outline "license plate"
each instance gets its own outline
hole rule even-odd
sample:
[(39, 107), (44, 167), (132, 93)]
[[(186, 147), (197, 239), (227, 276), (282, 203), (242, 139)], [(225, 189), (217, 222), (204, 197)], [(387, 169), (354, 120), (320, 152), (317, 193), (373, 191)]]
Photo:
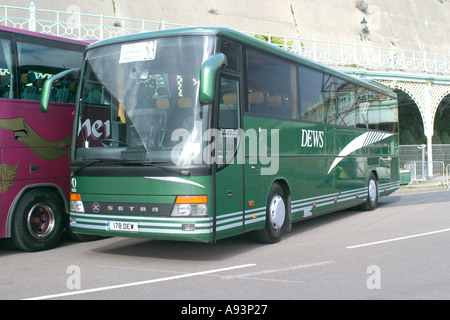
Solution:
[(123, 231), (134, 232), (138, 232), (138, 223), (122, 222), (113, 221), (109, 221), (108, 220), (106, 229), (108, 230), (117, 231)]

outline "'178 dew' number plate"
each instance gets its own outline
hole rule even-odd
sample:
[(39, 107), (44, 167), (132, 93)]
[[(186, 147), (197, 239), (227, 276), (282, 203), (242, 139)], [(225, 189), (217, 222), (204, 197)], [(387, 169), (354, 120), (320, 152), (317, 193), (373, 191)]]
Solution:
[(123, 222), (113, 221), (109, 221), (108, 220), (106, 229), (108, 230), (117, 231), (121, 231), (138, 232), (138, 223)]

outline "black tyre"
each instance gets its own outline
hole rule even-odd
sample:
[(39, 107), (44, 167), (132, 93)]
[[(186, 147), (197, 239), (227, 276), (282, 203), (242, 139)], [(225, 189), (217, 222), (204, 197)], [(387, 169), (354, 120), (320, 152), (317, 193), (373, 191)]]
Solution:
[(288, 218), (287, 209), (288, 207), (286, 203), (287, 198), (283, 189), (280, 185), (275, 183), (272, 186), (270, 190), (266, 205), (266, 223), (265, 228), (256, 232), (257, 239), (261, 242), (266, 243), (274, 243), (278, 242), (281, 238), (285, 230), (287, 223)]
[(378, 196), (379, 198), (378, 191), (378, 182), (376, 176), (372, 173), (370, 174), (368, 185), (368, 194), (366, 202), (362, 205), (361, 204), (361, 209), (367, 211), (371, 211), (376, 209), (378, 202)]
[(15, 209), (14, 214), (12, 230), (12, 241), (18, 249), (26, 251), (39, 251), (51, 249), (58, 243), (62, 235), (64, 227), (63, 216), (63, 207), (58, 197), (51, 191), (44, 189), (33, 189), (23, 195)]

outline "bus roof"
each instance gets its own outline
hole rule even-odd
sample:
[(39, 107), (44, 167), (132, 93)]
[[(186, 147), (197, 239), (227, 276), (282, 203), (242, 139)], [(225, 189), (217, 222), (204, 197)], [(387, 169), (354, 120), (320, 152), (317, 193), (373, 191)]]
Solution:
[(78, 44), (86, 46), (94, 42), (96, 40), (78, 40), (61, 37), (51, 35), (37, 32), (14, 28), (0, 25), (0, 31), (4, 31), (12, 33), (28, 35), (36, 37), (50, 39), (69, 43)]
[(134, 41), (167, 36), (190, 35), (213, 35), (222, 36), (227, 38), (271, 53), (275, 55), (323, 72), (336, 76), (342, 79), (347, 80), (367, 88), (375, 90), (392, 97), (398, 98), (392, 89), (380, 83), (370, 79), (362, 79), (355, 76), (349, 75), (326, 66), (307, 58), (258, 39), (228, 28), (220, 27), (190, 27), (188, 28), (180, 28), (145, 32), (112, 38), (96, 42), (88, 46), (88, 49), (106, 45)]

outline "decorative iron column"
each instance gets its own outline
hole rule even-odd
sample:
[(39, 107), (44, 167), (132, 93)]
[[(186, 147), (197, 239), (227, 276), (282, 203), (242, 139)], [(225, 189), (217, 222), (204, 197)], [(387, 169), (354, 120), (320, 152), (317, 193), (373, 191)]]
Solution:
[(378, 79), (375, 76), (374, 79), (392, 88), (401, 90), (409, 95), (416, 104), (421, 114), (424, 128), (424, 134), (427, 139), (427, 164), (428, 176), (433, 177), (433, 144), (432, 140), (434, 133), (434, 123), (436, 113), (439, 105), (446, 96), (450, 94), (450, 83), (444, 83), (431, 79), (419, 81), (410, 81), (404, 80), (400, 81), (396, 80)]
[[(424, 117), (425, 115), (424, 124), (424, 132), (427, 139), (427, 150), (428, 176), (433, 178), (433, 163), (432, 140), (434, 133), (434, 116), (435, 112), (433, 112), (433, 107), (431, 103), (432, 85), (432, 80), (427, 80), (423, 89), (424, 91)], [(426, 127), (425, 125), (426, 122)]]

